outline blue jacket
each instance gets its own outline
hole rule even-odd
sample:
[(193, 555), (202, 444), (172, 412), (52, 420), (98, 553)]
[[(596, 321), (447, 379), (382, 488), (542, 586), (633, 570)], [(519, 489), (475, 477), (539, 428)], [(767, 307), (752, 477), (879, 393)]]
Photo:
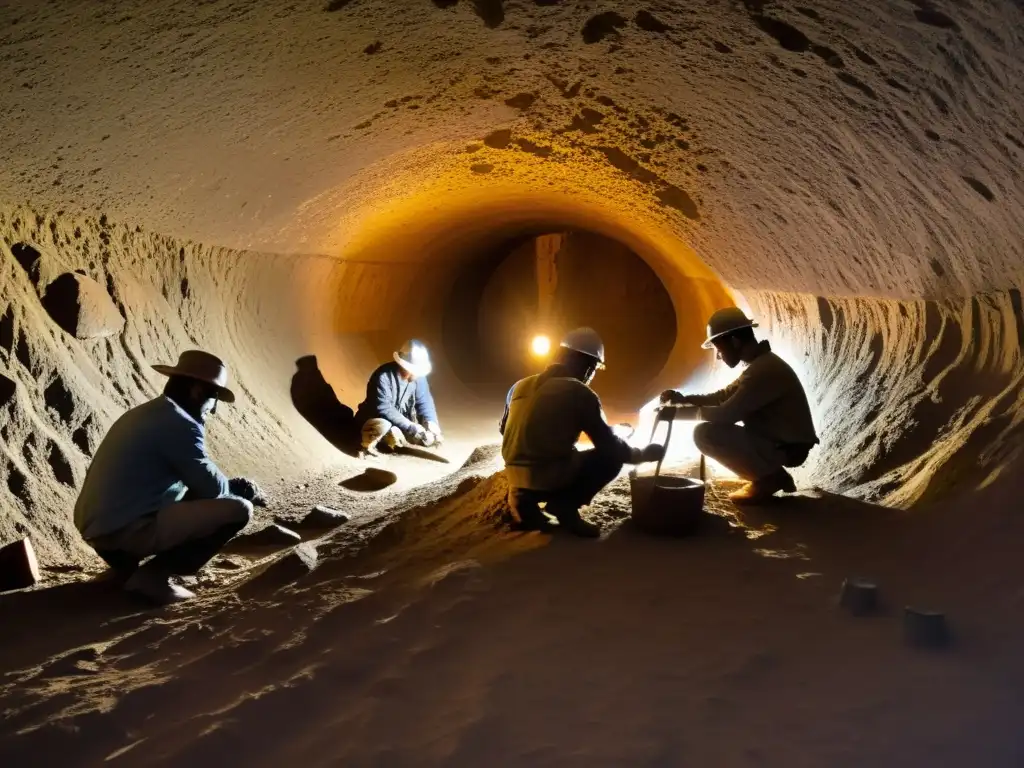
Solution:
[(187, 491), (200, 500), (229, 496), (228, 480), (209, 457), (206, 449), (204, 428), (174, 402), (163, 395), (126, 412), (112, 425), (97, 450), (87, 473), (75, 506), (74, 519), (78, 529), (87, 540), (115, 532), (137, 520), (181, 499)]
[(425, 428), (428, 422), (438, 423), (435, 404), (426, 377), (410, 381), (402, 379), (400, 366), (395, 362), (388, 362), (376, 369), (368, 381), (366, 399), (359, 405), (356, 416), (356, 423), (361, 428), (369, 419), (380, 418), (386, 420), (410, 437), (416, 433), (417, 423)]

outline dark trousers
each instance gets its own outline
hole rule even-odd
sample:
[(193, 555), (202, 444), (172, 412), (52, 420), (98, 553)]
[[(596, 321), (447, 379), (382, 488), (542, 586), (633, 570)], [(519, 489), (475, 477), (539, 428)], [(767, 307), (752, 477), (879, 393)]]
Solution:
[(581, 451), (577, 472), (568, 485), (555, 490), (509, 489), (509, 502), (513, 512), (521, 522), (528, 525), (546, 520), (538, 507), (540, 503), (547, 502), (546, 512), (560, 520), (577, 517), (580, 508), (591, 503), (596, 495), (616, 478), (623, 468), (624, 462), (618, 457), (610, 453), (596, 450)]
[[(226, 524), (207, 536), (187, 541), (172, 548), (156, 554), (147, 565), (166, 573), (178, 575), (194, 575), (204, 566), (236, 535), (246, 526), (248, 520), (241, 520), (236, 523)], [(138, 567), (142, 558), (130, 552), (122, 550), (106, 550), (96, 549), (97, 554), (116, 572), (125, 578)]]

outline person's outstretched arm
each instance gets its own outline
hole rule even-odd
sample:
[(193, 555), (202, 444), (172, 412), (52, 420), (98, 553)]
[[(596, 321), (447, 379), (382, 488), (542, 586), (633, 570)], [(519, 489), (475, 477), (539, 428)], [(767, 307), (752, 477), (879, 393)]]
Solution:
[(423, 378), (416, 380), (416, 414), (420, 424), (428, 426), (432, 425), (440, 429), (435, 403), (427, 379)]
[(733, 424), (744, 420), (749, 416), (780, 397), (785, 391), (785, 382), (778, 377), (742, 375), (732, 386), (728, 398), (715, 404), (702, 405), (700, 412), (702, 420), (714, 423)]
[(666, 390), (661, 397), (661, 402), (666, 404), (677, 405), (712, 406), (720, 405), (730, 398), (736, 392), (740, 385), (740, 379), (737, 379), (722, 389), (711, 393), (690, 395), (674, 390)]
[(619, 459), (624, 463), (640, 463), (642, 456), (640, 449), (634, 448), (625, 441), (617, 436), (604, 418), (599, 399), (595, 393), (589, 392), (589, 396), (585, 395), (580, 398), (579, 409), (581, 431), (587, 435), (594, 446), (595, 450), (607, 452)]

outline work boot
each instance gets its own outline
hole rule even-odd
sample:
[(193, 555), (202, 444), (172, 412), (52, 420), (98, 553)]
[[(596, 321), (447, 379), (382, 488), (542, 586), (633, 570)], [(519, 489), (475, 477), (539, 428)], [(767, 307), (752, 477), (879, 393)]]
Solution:
[(543, 533), (552, 533), (561, 526), (551, 520), (543, 513), (539, 513), (536, 517), (532, 516), (525, 517), (513, 522), (512, 527), (513, 530), (526, 532), (535, 531)]
[(730, 494), (729, 499), (737, 504), (755, 504), (764, 503), (773, 498), (777, 492), (792, 493), (796, 491), (795, 481), (785, 469), (781, 468), (772, 474), (763, 478), (749, 482), (742, 488)]
[(582, 538), (599, 538), (601, 534), (601, 527), (585, 520), (581, 517), (578, 509), (573, 510), (549, 510), (549, 514), (555, 515), (559, 522), (559, 528)]
[(136, 571), (124, 584), (124, 590), (159, 606), (164, 606), (185, 601), (194, 597), (194, 593), (172, 582), (169, 574), (161, 569), (152, 567), (147, 564)]

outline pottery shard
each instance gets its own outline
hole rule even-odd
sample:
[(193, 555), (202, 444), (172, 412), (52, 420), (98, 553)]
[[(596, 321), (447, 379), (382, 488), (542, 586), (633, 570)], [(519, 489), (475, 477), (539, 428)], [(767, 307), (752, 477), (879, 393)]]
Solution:
[(300, 525), (305, 528), (323, 529), (334, 528), (349, 522), (350, 518), (346, 513), (320, 505), (316, 505), (302, 520)]
[(94, 339), (107, 337), (118, 334), (124, 327), (125, 321), (104, 287), (89, 277), (75, 273), (64, 273), (48, 285), (42, 300), (42, 304), (56, 324), (70, 335), (80, 339)]
[(39, 569), (34, 550), (28, 538), (24, 538), (0, 548), (0, 592), (30, 587), (37, 583), (40, 579)]

